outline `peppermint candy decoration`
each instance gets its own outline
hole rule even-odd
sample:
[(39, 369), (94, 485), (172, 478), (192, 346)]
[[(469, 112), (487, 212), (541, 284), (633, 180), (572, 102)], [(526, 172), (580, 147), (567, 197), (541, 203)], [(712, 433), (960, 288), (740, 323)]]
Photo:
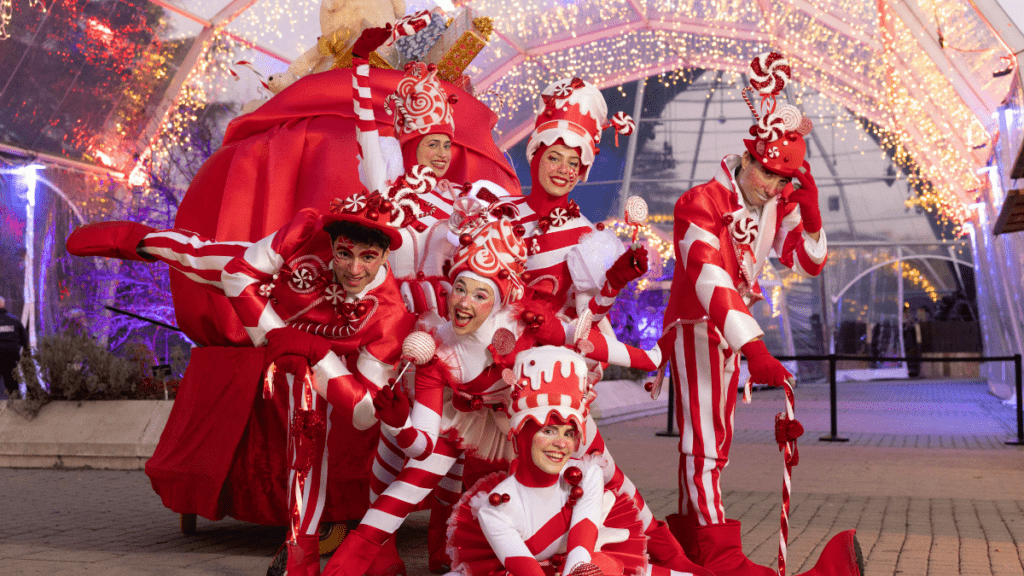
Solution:
[(353, 212), (353, 213), (361, 211), (366, 207), (367, 199), (365, 195), (357, 193), (346, 198), (342, 203), (342, 210), (346, 212)]
[(407, 336), (403, 342), (402, 349), (402, 357), (410, 359), (417, 365), (421, 365), (425, 364), (431, 360), (436, 350), (436, 344), (433, 338), (427, 332), (419, 331), (414, 331)]
[(812, 131), (813, 127), (813, 123), (810, 119), (806, 117), (802, 117), (799, 124), (795, 131), (799, 134), (803, 136), (807, 136)]
[(553, 86), (552, 95), (557, 98), (567, 98), (574, 92), (573, 79), (566, 78), (558, 82)]
[(611, 118), (611, 122), (614, 126), (617, 134), (626, 135), (632, 134), (635, 130), (635, 123), (631, 116), (628, 115), (621, 111), (619, 111)]
[(405, 176), (406, 186), (417, 194), (423, 194), (433, 189), (437, 184), (438, 180), (433, 170), (426, 166), (417, 164)]
[(326, 287), (324, 292), (324, 296), (327, 301), (333, 305), (336, 305), (344, 301), (346, 294), (343, 288), (336, 284), (333, 283)]
[(261, 297), (268, 298), (271, 296), (274, 287), (273, 283), (265, 283), (260, 285), (258, 292)]
[(392, 43), (400, 37), (411, 36), (415, 34), (429, 25), (431, 20), (429, 11), (422, 10), (413, 14), (404, 17), (395, 23), (392, 34), (391, 41)]
[(740, 244), (752, 244), (756, 239), (758, 232), (758, 226), (752, 217), (748, 217), (736, 222), (731, 231), (732, 237), (734, 241)]
[(777, 112), (778, 117), (781, 118), (783, 124), (784, 130), (788, 132), (797, 130), (801, 123), (803, 115), (798, 107), (791, 105), (783, 105)]
[(764, 96), (774, 96), (779, 94), (790, 79), (791, 69), (787, 60), (780, 53), (772, 51), (760, 54), (754, 58), (750, 65), (748, 72), (751, 86)]
[(306, 290), (312, 287), (314, 279), (312, 272), (309, 268), (303, 267), (293, 271), (291, 277), (291, 282), (297, 290)]
[(439, 125), (449, 125), (454, 127), (453, 115), (447, 96), (435, 78), (436, 71), (426, 72), (426, 65), (421, 62), (409, 64), (406, 75), (398, 84), (395, 92), (386, 99), (386, 104), (392, 104), (397, 112), (396, 131), (407, 134), (414, 132), (427, 133), (433, 127)]
[(768, 149), (766, 154), (768, 157), (773, 159), (779, 157), (780, 153), (778, 146), (773, 146)]
[(560, 227), (567, 223), (570, 219), (569, 213), (566, 209), (562, 208), (557, 208), (551, 211), (550, 216), (551, 224), (556, 227)]
[(758, 123), (756, 135), (758, 139), (770, 142), (778, 139), (784, 136), (786, 130), (783, 118), (779, 112), (775, 112), (767, 115), (761, 118)]

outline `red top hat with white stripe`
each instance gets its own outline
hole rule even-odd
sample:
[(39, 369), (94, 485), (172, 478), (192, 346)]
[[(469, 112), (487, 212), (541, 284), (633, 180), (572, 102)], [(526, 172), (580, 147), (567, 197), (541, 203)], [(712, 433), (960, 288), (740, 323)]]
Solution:
[[(631, 117), (622, 112), (617, 112), (609, 122), (607, 105), (602, 94), (594, 85), (579, 78), (565, 78), (550, 84), (541, 94), (544, 109), (537, 115), (534, 131), (530, 135), (527, 147), (527, 158), (530, 162), (541, 145), (549, 146), (560, 140), (568, 147), (579, 149), (581, 162), (584, 168), (591, 166), (597, 154), (602, 130), (614, 126), (617, 134), (629, 135), (635, 130), (635, 123)], [(582, 170), (583, 181), (587, 179), (588, 170)]]
[(575, 423), (585, 442), (585, 430), (584, 425), (589, 409), (589, 392), (591, 388), (588, 378), (588, 369), (584, 358), (568, 348), (553, 346), (541, 346), (521, 352), (517, 355), (513, 371), (515, 380), (512, 389), (513, 402), (510, 408), (510, 437), (518, 433), (529, 418), (543, 427), (552, 414), (557, 415), (562, 421)]

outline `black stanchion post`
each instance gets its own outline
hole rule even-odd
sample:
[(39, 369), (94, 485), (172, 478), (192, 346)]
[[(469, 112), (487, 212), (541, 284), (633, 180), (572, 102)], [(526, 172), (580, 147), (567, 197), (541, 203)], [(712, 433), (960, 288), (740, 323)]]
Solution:
[(842, 438), (838, 436), (837, 411), (837, 361), (836, 354), (833, 353), (828, 355), (829, 365), (830, 389), (830, 408), (831, 430), (830, 436), (819, 437), (819, 441), (836, 442), (847, 442), (849, 438)]
[(656, 436), (665, 437), (678, 437), (679, 433), (674, 428), (674, 385), (670, 370), (667, 370), (668, 400), (667, 423), (666, 431), (656, 432)]
[(1024, 445), (1024, 394), (1022, 378), (1022, 355), (1018, 353), (1013, 356), (1014, 363), (1015, 377), (1016, 406), (1017, 426), (1017, 436), (1015, 440), (1006, 441), (1005, 443), (1009, 445)]

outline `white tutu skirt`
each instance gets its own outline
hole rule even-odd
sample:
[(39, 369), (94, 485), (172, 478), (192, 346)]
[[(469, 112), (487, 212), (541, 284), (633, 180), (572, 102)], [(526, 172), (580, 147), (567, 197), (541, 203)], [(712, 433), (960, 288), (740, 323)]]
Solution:
[(514, 460), (515, 456), (513, 444), (508, 438), (510, 423), (508, 417), (505, 413), (486, 407), (470, 412), (459, 411), (450, 402), (446, 402), (441, 421), (441, 433), (456, 441), (458, 446), (472, 456), (490, 462)]

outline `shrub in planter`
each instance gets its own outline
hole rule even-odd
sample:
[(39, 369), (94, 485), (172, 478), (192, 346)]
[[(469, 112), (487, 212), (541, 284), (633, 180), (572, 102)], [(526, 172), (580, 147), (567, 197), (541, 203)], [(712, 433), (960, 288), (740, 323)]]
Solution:
[(168, 392), (177, 390), (177, 380), (154, 377), (150, 371), (152, 353), (144, 354), (139, 349), (129, 350), (127, 359), (115, 355), (87, 336), (73, 331), (42, 338), (34, 354), (24, 354), (19, 364), (18, 379), (25, 383), (27, 391), (26, 399), (12, 401), (12, 408), (30, 418), (34, 417), (42, 406), (53, 400), (163, 399)]

